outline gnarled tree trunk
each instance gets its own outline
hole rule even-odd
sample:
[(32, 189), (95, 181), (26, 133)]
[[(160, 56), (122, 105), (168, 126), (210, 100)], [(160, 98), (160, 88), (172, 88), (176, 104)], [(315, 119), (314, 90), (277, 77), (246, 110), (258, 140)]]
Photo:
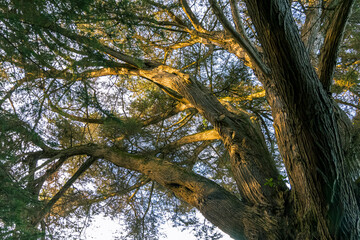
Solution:
[[(321, 82), (312, 65), (307, 51), (300, 37), (295, 23), (291, 15), (290, 4), (286, 1), (247, 1), (247, 6), (265, 53), (267, 63), (270, 67), (271, 73), (263, 79), (269, 102), (272, 108), (275, 129), (280, 151), (287, 169), (292, 189), (292, 207), (295, 214), (293, 229), (294, 239), (357, 239), (359, 235), (359, 209), (354, 193), (354, 188), (347, 175), (345, 157), (338, 124), (340, 115), (327, 91), (328, 87)], [(351, 0), (347, 4), (351, 7)], [(332, 73), (327, 76), (332, 78)], [(331, 82), (330, 78), (325, 82)]]

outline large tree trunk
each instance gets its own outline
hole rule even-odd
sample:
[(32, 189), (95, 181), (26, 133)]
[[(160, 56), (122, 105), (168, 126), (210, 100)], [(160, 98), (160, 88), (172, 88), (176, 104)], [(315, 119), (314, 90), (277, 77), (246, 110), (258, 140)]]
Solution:
[(258, 33), (259, 38), (265, 52), (268, 63), (271, 69), (271, 74), (263, 78), (269, 102), (272, 108), (275, 129), (279, 147), (287, 169), (292, 189), (293, 210), (296, 216), (293, 227), (294, 238), (299, 239), (359, 239), (358, 224), (359, 209), (355, 199), (354, 190), (345, 171), (345, 158), (340, 136), (338, 121), (333, 102), (319, 80), (310, 62), (307, 50), (301, 40), (295, 23), (291, 15), (291, 10), (287, 1), (247, 1), (248, 9)]

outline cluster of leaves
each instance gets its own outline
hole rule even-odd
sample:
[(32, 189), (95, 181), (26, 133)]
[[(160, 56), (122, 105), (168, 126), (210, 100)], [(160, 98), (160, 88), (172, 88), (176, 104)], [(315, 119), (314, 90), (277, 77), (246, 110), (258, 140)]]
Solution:
[(35, 213), (35, 209), (40, 206), (40, 205), (36, 198), (28, 191), (22, 187), (19, 183), (15, 182), (12, 178), (7, 172), (5, 168), (1, 162), (0, 176), (0, 180), (2, 184), (0, 190), (0, 235), (1, 239), (33, 239), (37, 239), (44, 234), (37, 229), (33, 227), (29, 224), (31, 218)]

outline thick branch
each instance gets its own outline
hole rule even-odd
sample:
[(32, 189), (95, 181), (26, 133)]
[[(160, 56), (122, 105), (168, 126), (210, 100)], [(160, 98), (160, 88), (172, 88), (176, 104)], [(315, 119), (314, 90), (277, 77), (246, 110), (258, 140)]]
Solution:
[(173, 149), (175, 149), (186, 144), (193, 143), (201, 141), (210, 141), (220, 139), (220, 137), (218, 133), (213, 129), (211, 130), (209, 130), (202, 132), (186, 136), (178, 140), (167, 145), (163, 148), (160, 150), (167, 152)]
[(175, 147), (183, 145), (200, 141), (207, 141), (220, 139), (220, 137), (218, 133), (213, 129), (211, 130), (209, 130), (202, 132), (186, 136), (168, 145), (170, 147)]
[(248, 114), (230, 111), (219, 102), (215, 96), (211, 95), (208, 91), (197, 84), (190, 77), (190, 76), (170, 67), (162, 65), (151, 70), (139, 70), (140, 75), (157, 83), (179, 92), (183, 96), (213, 125), (221, 137), (231, 156), (234, 175), (243, 198), (255, 204), (273, 205), (277, 194), (277, 189), (266, 186), (267, 179), (278, 179), (278, 174), (273, 161), (269, 153), (262, 133), (257, 124), (253, 122)]
[(321, 50), (319, 62), (319, 72), (320, 80), (325, 90), (329, 92), (332, 83), (334, 71), (336, 66), (336, 62), (338, 55), (338, 53), (344, 33), (345, 28), (349, 17), (354, 0), (343, 0), (338, 3), (331, 17), (331, 21), (326, 32), (325, 39), (324, 43)]
[(302, 39), (304, 43), (306, 48), (311, 56), (315, 54), (316, 54), (315, 43), (316, 38), (319, 33), (321, 23), (320, 18), (321, 12), (320, 10), (321, 0), (317, 0), (319, 1), (309, 1), (308, 6), (309, 4), (308, 9), (305, 9), (306, 13), (306, 17), (304, 25), (302, 27), (301, 31)]
[[(211, 122), (220, 133), (224, 142), (234, 159), (233, 165), (238, 185), (241, 188), (242, 196), (255, 204), (267, 204), (274, 201), (274, 197), (278, 192), (265, 184), (269, 178), (277, 179), (278, 173), (268, 151), (261, 131), (256, 127), (254, 128), (247, 116), (243, 119), (226, 110), (215, 97), (198, 86), (186, 75), (176, 70), (163, 65), (159, 67), (159, 63), (134, 58), (114, 50), (108, 47), (103, 45), (97, 41), (77, 34), (73, 32), (50, 23), (51, 24), (41, 25), (41, 27), (57, 32), (73, 40), (104, 52), (120, 60), (132, 65), (133, 69), (124, 69), (125, 71), (136, 74), (151, 80), (156, 83), (177, 92), (184, 97), (202, 114)], [(32, 22), (32, 24), (38, 25), (46, 21)], [(255, 158), (253, 152), (260, 153)], [(249, 163), (247, 165), (241, 164), (242, 161)], [(263, 151), (259, 151), (259, 146)], [(244, 150), (245, 154), (241, 154)], [(242, 169), (244, 166), (246, 170)]]
[(245, 239), (244, 235), (245, 231), (255, 230), (264, 232), (262, 220), (263, 216), (259, 215), (252, 209), (240, 201), (234, 196), (215, 183), (203, 177), (183, 169), (172, 163), (164, 161), (154, 158), (135, 156), (125, 153), (102, 149), (93, 152), (93, 156), (102, 157), (120, 167), (123, 167), (143, 173), (166, 188), (174, 192), (177, 197), (188, 203), (192, 206), (197, 208), (206, 218), (225, 232), (235, 239)]
[(53, 150), (49, 155), (65, 155), (69, 157), (77, 155), (88, 155), (94, 158), (105, 159), (120, 167), (139, 172), (145, 175), (173, 192), (176, 196), (199, 210), (206, 218), (225, 232), (235, 239), (245, 239), (245, 233), (252, 232), (263, 232), (270, 231), (269, 235), (275, 235), (280, 234), (272, 231), (272, 228), (276, 226), (275, 220), (267, 216), (267, 220), (265, 221), (262, 214), (256, 210), (245, 204), (230, 193), (215, 183), (201, 176), (180, 167), (173, 163), (152, 157), (140, 155), (129, 154), (114, 148), (102, 147), (95, 145), (85, 145), (63, 150)]
[(163, 113), (149, 118), (145, 120), (144, 120), (143, 124), (146, 126), (153, 124), (159, 123), (160, 122), (164, 119), (166, 119), (188, 109), (193, 109), (193, 107), (191, 104), (187, 104), (179, 103), (173, 108), (172, 108), (170, 112)]
[(236, 29), (242, 36), (246, 41), (250, 43), (250, 40), (249, 40), (243, 25), (241, 19), (240, 12), (238, 8), (237, 4), (235, 0), (230, 0), (231, 11), (234, 22)]

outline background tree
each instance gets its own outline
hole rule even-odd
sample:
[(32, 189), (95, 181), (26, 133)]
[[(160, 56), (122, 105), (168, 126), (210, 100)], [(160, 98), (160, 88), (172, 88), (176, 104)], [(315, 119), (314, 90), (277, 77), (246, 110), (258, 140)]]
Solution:
[[(36, 234), (38, 228), (53, 238), (64, 237), (61, 227), (76, 228), (80, 233), (83, 226), (76, 219), (86, 219), (95, 214), (102, 213), (123, 217), (129, 231), (123, 238), (154, 239), (159, 235), (158, 228), (167, 216), (177, 225), (198, 226), (189, 209), (197, 208), (207, 220), (235, 239), (359, 239), (359, 206), (358, 113), (359, 107), (358, 70), (359, 1), (289, 1), (283, 0), (261, 1), (154, 1), (99, 1), (93, 0), (71, 1), (4, 1), (0, 2), (1, 90), (1, 164), (7, 179), (32, 199), (26, 206), (19, 201), (25, 223), (11, 220), (6, 212), (1, 218), (5, 236), (14, 237), (25, 226), (26, 231)], [(200, 235), (215, 239), (220, 236), (210, 226)], [(18, 198), (4, 190), (5, 198)]]

